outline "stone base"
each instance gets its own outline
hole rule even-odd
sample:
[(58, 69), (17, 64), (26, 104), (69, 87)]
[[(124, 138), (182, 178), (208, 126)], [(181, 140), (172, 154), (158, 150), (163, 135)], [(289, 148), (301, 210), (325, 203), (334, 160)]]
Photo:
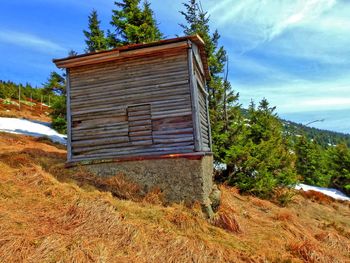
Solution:
[(156, 188), (160, 189), (163, 192), (165, 200), (169, 202), (180, 202), (191, 203), (198, 201), (206, 209), (211, 210), (211, 202), (209, 198), (213, 187), (213, 159), (212, 155), (202, 155), (195, 158), (182, 157), (159, 159), (138, 160), (111, 162), (91, 163), (84, 166), (88, 171), (98, 176), (108, 177), (122, 174), (127, 179), (139, 185), (146, 193)]

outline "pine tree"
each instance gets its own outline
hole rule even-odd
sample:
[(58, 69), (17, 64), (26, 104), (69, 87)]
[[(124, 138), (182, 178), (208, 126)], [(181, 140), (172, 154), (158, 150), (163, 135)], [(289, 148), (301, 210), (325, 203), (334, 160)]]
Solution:
[(294, 157), (287, 147), (288, 143), (288, 139), (284, 137), (281, 123), (274, 112), (275, 108), (269, 106), (269, 103), (265, 99), (260, 102), (258, 107), (252, 102), (248, 110), (246, 122), (241, 123), (241, 128), (236, 141), (231, 147), (227, 149), (227, 158), (226, 162), (234, 168), (228, 178), (228, 182), (233, 185), (237, 185), (242, 192), (248, 192), (258, 196), (267, 198), (272, 196), (274, 189), (278, 187), (288, 186), (296, 183), (297, 179), (293, 166), (294, 162)]
[(350, 195), (350, 150), (345, 143), (340, 143), (336, 147), (330, 148), (329, 153), (329, 161), (328, 165), (329, 169), (328, 170), (331, 176), (330, 186), (338, 189), (342, 191), (348, 195)]
[(105, 38), (104, 31), (100, 29), (100, 22), (98, 19), (98, 15), (96, 10), (93, 10), (89, 16), (88, 21), (89, 19), (89, 26), (88, 24), (89, 30), (89, 31), (84, 30), (83, 32), (86, 38), (85, 42), (87, 46), (88, 47), (84, 50), (87, 52), (94, 52), (104, 50), (108, 49), (107, 48), (107, 39)]
[(66, 93), (66, 88), (65, 81), (65, 77), (54, 71), (52, 72), (51, 72), (47, 82), (44, 83), (44, 92), (45, 90), (47, 94), (52, 93), (50, 94), (65, 95)]
[(115, 28), (115, 32), (108, 31), (107, 36), (108, 34), (109, 44), (111, 47), (115, 47), (127, 44), (144, 43), (148, 43), (154, 41), (160, 40), (162, 38), (162, 34), (158, 28), (153, 12), (148, 1), (144, 1), (141, 9), (140, 6), (140, 0), (124, 0), (121, 2), (115, 2), (117, 9), (113, 10), (113, 14), (111, 24)]
[(296, 163), (296, 169), (297, 173), (301, 176), (303, 182), (307, 184), (321, 186), (327, 187), (329, 183), (329, 177), (327, 176), (324, 157), (324, 151), (319, 144), (317, 144), (315, 140), (312, 141), (307, 139), (305, 136), (300, 136), (297, 140), (295, 145)]
[(212, 134), (214, 158), (216, 162), (224, 162), (227, 148), (230, 144), (234, 143), (238, 128), (236, 124), (241, 121), (240, 106), (238, 102), (239, 94), (232, 91), (231, 85), (227, 78), (228, 66), (226, 70), (226, 78), (224, 78), (225, 66), (228, 61), (227, 55), (223, 46), (219, 46), (219, 42), (220, 36), (217, 30), (211, 35), (209, 24), (210, 20), (208, 14), (201, 7), (197, 0), (189, 0), (189, 3), (183, 3), (185, 10), (180, 12), (186, 20), (186, 24), (180, 24), (185, 35), (191, 35), (198, 34), (203, 40), (205, 44), (205, 48), (208, 58), (208, 63), (211, 75), (211, 79), (207, 85), (210, 115)]
[(57, 95), (53, 97), (52, 104), (51, 108), (52, 108), (50, 115), (52, 119), (52, 127), (56, 130), (61, 133), (66, 133), (67, 126), (66, 121), (66, 94), (65, 77), (56, 72), (51, 72), (49, 77), (47, 81), (44, 85), (44, 92), (48, 95)]

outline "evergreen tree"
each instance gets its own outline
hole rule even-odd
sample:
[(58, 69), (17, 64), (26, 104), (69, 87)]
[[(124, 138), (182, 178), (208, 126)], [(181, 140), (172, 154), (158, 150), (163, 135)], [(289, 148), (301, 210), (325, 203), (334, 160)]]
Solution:
[(295, 146), (296, 162), (296, 169), (297, 173), (301, 176), (303, 182), (307, 184), (321, 186), (326, 187), (329, 183), (329, 177), (327, 176), (325, 164), (324, 151), (320, 146), (315, 140), (311, 141), (304, 136), (302, 136), (297, 139)]
[(65, 81), (65, 77), (56, 72), (51, 72), (49, 77), (47, 81), (44, 85), (44, 89), (46, 92), (46, 94), (57, 95), (52, 97), (52, 110), (51, 114), (52, 122), (52, 127), (56, 130), (61, 133), (66, 133), (67, 126), (66, 121), (66, 88)]
[(287, 186), (296, 183), (297, 177), (293, 169), (294, 157), (287, 147), (288, 143), (287, 138), (283, 137), (282, 125), (274, 112), (275, 108), (269, 106), (268, 102), (264, 99), (260, 103), (257, 109), (253, 102), (248, 109), (247, 121), (240, 124), (241, 130), (237, 137), (237, 141), (227, 149), (227, 163), (234, 167), (229, 176), (228, 181), (230, 184), (237, 185), (242, 192), (248, 192), (261, 197), (271, 197), (273, 191), (276, 187)]
[(350, 151), (345, 143), (341, 143), (334, 147), (330, 148), (329, 153), (329, 171), (331, 178), (330, 186), (338, 189), (342, 191), (348, 195), (350, 195)]
[(87, 52), (94, 52), (104, 50), (108, 49), (107, 48), (107, 39), (105, 38), (104, 31), (100, 29), (100, 22), (98, 19), (98, 15), (96, 10), (93, 10), (89, 16), (88, 18), (89, 22), (88, 23), (89, 31), (84, 30), (83, 32), (86, 38), (85, 42), (87, 46), (88, 47), (84, 50)]
[(68, 53), (69, 58), (70, 57), (74, 57), (78, 55), (78, 53), (76, 51), (72, 50), (71, 49)]
[(216, 162), (225, 162), (226, 150), (229, 145), (235, 143), (235, 137), (237, 136), (239, 128), (236, 124), (241, 121), (240, 106), (238, 103), (239, 94), (233, 92), (230, 84), (227, 78), (228, 66), (226, 72), (226, 78), (224, 78), (225, 66), (228, 61), (226, 52), (223, 46), (219, 46), (219, 42), (220, 36), (217, 30), (211, 35), (209, 24), (210, 21), (207, 12), (203, 11), (197, 0), (189, 0), (189, 3), (183, 3), (185, 10), (180, 12), (186, 20), (186, 24), (180, 24), (185, 35), (191, 35), (198, 34), (203, 40), (205, 44), (205, 48), (208, 58), (208, 63), (211, 75), (211, 79), (207, 85), (210, 115), (212, 134), (214, 158)]
[(115, 2), (117, 9), (113, 10), (113, 14), (111, 24), (115, 28), (115, 32), (108, 31), (109, 47), (116, 47), (127, 44), (146, 43), (159, 40), (162, 38), (162, 34), (158, 28), (153, 12), (148, 1), (144, 1), (141, 9), (140, 6), (140, 0), (123, 0), (120, 2)]
[(51, 72), (49, 77), (46, 83), (44, 83), (44, 89), (48, 95), (50, 93), (53, 94), (60, 95), (64, 95), (66, 94), (66, 90), (65, 77), (56, 72), (52, 71), (54, 72)]

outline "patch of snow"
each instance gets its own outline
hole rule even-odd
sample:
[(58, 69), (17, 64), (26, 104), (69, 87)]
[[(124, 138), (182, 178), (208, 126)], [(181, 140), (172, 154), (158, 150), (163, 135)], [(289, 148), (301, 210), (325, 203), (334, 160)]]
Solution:
[(350, 198), (345, 195), (345, 194), (338, 190), (337, 189), (320, 187), (307, 185), (305, 184), (299, 184), (295, 186), (296, 191), (297, 190), (300, 190), (307, 191), (311, 190), (319, 192), (338, 200), (341, 200), (350, 201)]
[(66, 136), (58, 133), (50, 127), (48, 123), (41, 122), (15, 118), (6, 118), (0, 117), (0, 131), (4, 132), (27, 135), (35, 137), (49, 137), (52, 141), (57, 142), (62, 144), (66, 144)]
[(223, 171), (227, 169), (227, 165), (224, 163), (214, 163), (214, 169), (218, 171)]

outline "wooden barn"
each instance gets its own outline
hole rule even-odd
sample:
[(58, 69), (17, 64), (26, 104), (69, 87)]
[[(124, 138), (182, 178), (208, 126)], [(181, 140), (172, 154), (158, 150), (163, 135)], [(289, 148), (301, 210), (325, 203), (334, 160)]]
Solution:
[(68, 121), (68, 162), (73, 162), (100, 159), (139, 156), (155, 156), (159, 155), (200, 152), (211, 152), (211, 143), (206, 86), (205, 82), (209, 75), (203, 41), (197, 35), (166, 40), (148, 44), (131, 45), (111, 50), (62, 59), (54, 60), (58, 68), (67, 68)]
[[(73, 165), (77, 163), (90, 164), (113, 162), (119, 162), (116, 169), (121, 167), (120, 161), (151, 160), (159, 160), (175, 158), (194, 159), (202, 161), (203, 156), (211, 156), (211, 139), (206, 86), (206, 81), (210, 78), (203, 40), (198, 36), (187, 36), (146, 44), (130, 45), (111, 50), (54, 60), (58, 68), (66, 68), (67, 76), (68, 157), (68, 164)], [(208, 172), (201, 170), (202, 162), (197, 170), (189, 167), (187, 173), (193, 174), (186, 179), (186, 171), (176, 163), (170, 171), (178, 168), (184, 179), (183, 186), (195, 177), (203, 177), (203, 173), (207, 173), (206, 196), (210, 193), (212, 168), (209, 164)], [(173, 165), (168, 163), (166, 168), (155, 167), (154, 172), (163, 173)], [(165, 183), (158, 178), (163, 175), (157, 175), (156, 185), (161, 185), (174, 184), (174, 181)], [(182, 194), (176, 194), (168, 199), (181, 200), (187, 198)], [(106, 174), (105, 166), (98, 169), (97, 174)], [(134, 172), (136, 163), (130, 172), (125, 166), (123, 171), (127, 174)], [(135, 181), (142, 181), (144, 186), (148, 179), (140, 178)], [(117, 171), (108, 167), (109, 174)], [(203, 183), (194, 183), (193, 188)], [(207, 162), (212, 162), (212, 156)], [(143, 162), (143, 167), (149, 165)], [(152, 170), (149, 166), (148, 173)], [(158, 165), (164, 165), (163, 161)], [(189, 195), (192, 190), (188, 189)]]

